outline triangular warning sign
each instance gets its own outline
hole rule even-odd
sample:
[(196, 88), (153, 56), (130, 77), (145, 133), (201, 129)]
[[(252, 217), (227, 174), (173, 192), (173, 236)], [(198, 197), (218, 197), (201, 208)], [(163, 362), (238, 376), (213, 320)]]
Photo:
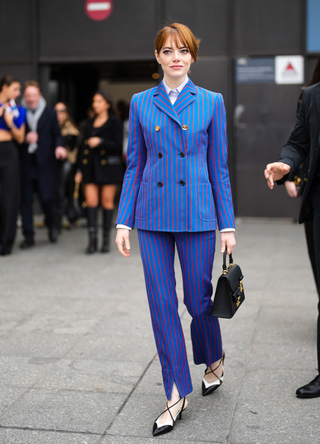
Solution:
[(293, 71), (294, 73), (295, 70), (292, 64), (290, 63), (292, 62), (289, 62), (285, 70), (286, 72), (291, 71)]

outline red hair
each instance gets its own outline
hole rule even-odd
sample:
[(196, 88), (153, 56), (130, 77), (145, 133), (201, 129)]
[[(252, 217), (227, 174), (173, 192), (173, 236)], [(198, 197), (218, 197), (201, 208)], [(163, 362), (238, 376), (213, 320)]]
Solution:
[(176, 46), (179, 47), (181, 44), (187, 48), (188, 48), (193, 59), (195, 61), (197, 60), (199, 44), (200, 44), (200, 39), (197, 39), (192, 32), (188, 27), (182, 24), (178, 23), (174, 23), (161, 29), (158, 33), (155, 40), (154, 45), (156, 51), (159, 54), (165, 43), (170, 36)]

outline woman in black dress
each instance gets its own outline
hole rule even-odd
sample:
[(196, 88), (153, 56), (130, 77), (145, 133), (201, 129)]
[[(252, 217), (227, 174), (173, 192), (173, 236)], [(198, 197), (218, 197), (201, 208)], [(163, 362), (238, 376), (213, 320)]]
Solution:
[(83, 139), (79, 149), (78, 162), (78, 170), (74, 181), (84, 183), (85, 195), (87, 205), (89, 238), (89, 243), (86, 253), (91, 254), (97, 251), (97, 210), (100, 200), (103, 211), (103, 240), (101, 250), (104, 253), (109, 251), (109, 235), (113, 211), (117, 185), (122, 183), (122, 168), (121, 163), (123, 136), (122, 133), (122, 124), (115, 115), (112, 100), (108, 93), (100, 91), (93, 95), (92, 107), (95, 114), (94, 118), (89, 120), (84, 128)]

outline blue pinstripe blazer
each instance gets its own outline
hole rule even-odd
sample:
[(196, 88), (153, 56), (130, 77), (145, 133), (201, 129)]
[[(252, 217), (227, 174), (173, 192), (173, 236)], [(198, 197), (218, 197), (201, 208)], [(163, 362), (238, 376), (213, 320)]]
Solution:
[(226, 115), (222, 95), (195, 86), (190, 79), (172, 106), (162, 82), (156, 87), (133, 96), (130, 107), (128, 148), (127, 155), (127, 169), (124, 180), (116, 223), (151, 231), (184, 232), (191, 232), (215, 230), (218, 224), (219, 229), (235, 227), (234, 214), (227, 161)]

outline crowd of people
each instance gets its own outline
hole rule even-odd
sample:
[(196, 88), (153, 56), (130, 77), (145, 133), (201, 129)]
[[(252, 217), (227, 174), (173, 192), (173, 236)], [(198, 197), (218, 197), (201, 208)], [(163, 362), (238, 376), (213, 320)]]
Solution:
[[(24, 239), (20, 245), (20, 249), (29, 249), (35, 245), (35, 235), (33, 215), (34, 198), (36, 194), (43, 212), (50, 242), (55, 243), (63, 226), (63, 220), (65, 216), (72, 227), (80, 216), (86, 216), (88, 220), (89, 243), (86, 253), (91, 254), (97, 251), (97, 219), (98, 207), (102, 206), (103, 218), (103, 232), (101, 250), (104, 254), (109, 251), (109, 236), (117, 188), (122, 182), (125, 165), (124, 156), (126, 140), (125, 132), (128, 106), (124, 101), (119, 102), (119, 109), (115, 108), (111, 95), (101, 90), (93, 95), (90, 111), (91, 116), (78, 128), (72, 117), (70, 107), (64, 102), (57, 102), (54, 109), (48, 106), (41, 92), (40, 84), (34, 80), (27, 81), (24, 85), (21, 105), (17, 105), (16, 101), (22, 92), (19, 80), (10, 75), (5, 75), (0, 81), (0, 255), (5, 256), (10, 254), (16, 237), (17, 221), (20, 212)], [(79, 206), (75, 209), (74, 192), (82, 189), (85, 210), (79, 211)]]

